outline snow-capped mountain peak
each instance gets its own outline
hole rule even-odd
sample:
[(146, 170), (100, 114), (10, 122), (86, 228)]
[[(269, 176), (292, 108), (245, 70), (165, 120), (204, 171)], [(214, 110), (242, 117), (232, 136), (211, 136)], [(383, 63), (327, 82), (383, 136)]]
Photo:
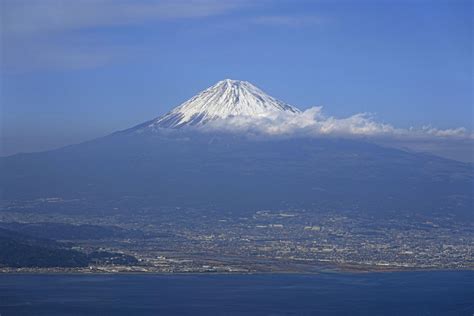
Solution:
[(172, 110), (166, 114), (145, 124), (147, 128), (177, 128), (185, 126), (199, 126), (215, 120), (238, 116), (253, 117), (258, 117), (279, 112), (299, 113), (301, 111), (296, 108), (270, 96), (249, 82), (229, 79), (225, 79), (210, 87)]

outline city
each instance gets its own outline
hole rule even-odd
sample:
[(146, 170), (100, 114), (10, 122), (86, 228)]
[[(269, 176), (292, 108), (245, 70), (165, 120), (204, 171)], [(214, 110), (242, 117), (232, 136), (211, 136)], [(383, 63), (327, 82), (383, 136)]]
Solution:
[(196, 209), (174, 208), (156, 210), (147, 208), (131, 211), (110, 210), (100, 216), (41, 212), (31, 212), (27, 210), (54, 204), (55, 209), (59, 204), (68, 205), (63, 200), (44, 200), (34, 201), (22, 211), (14, 203), (2, 211), (0, 217), (0, 224), (18, 222), (24, 225), (38, 223), (61, 223), (79, 228), (90, 224), (98, 229), (111, 227), (123, 230), (126, 234), (113, 236), (103, 232), (98, 238), (93, 237), (59, 240), (73, 244), (74, 249), (85, 252), (104, 251), (132, 256), (138, 260), (124, 264), (103, 262), (97, 265), (92, 264), (86, 267), (50, 268), (21, 268), (3, 267), (0, 271), (7, 272), (29, 271), (42, 272), (135, 272), (184, 273), (217, 272), (223, 273), (284, 272), (296, 272), (309, 273), (330, 270), (359, 271), (376, 271), (434, 269), (470, 270), (474, 268), (474, 225), (449, 216), (429, 217), (399, 214), (380, 217), (351, 212), (293, 209), (277, 211), (264, 210), (239, 214)]

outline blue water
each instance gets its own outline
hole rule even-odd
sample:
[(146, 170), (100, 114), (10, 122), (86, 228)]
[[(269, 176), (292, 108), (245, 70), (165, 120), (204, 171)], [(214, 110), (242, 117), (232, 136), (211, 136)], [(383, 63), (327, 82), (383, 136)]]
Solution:
[(19, 315), (470, 315), (474, 315), (474, 272), (409, 272), (354, 274), (284, 275), (0, 275), (0, 316)]

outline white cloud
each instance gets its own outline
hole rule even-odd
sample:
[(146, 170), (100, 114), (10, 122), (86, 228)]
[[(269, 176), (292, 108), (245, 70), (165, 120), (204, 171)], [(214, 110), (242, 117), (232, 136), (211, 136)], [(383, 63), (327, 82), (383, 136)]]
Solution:
[(441, 137), (471, 137), (472, 139), (472, 134), (469, 134), (466, 129), (466, 128), (462, 127), (451, 129), (440, 129), (434, 128), (430, 126), (426, 126), (422, 127), (422, 132), (426, 134)]
[(1, 22), (0, 33), (2, 52), (0, 67), (18, 72), (42, 69), (68, 69), (93, 68), (105, 65), (118, 60), (122, 61), (130, 56), (140, 57), (140, 53), (147, 49), (144, 44), (140, 49), (132, 43), (128, 43), (122, 38), (109, 38), (99, 33), (94, 34), (95, 41), (90, 40), (91, 35), (90, 30), (139, 25), (183, 19), (199, 19), (227, 14), (253, 5), (251, 0), (158, 0), (154, 1), (140, 0), (1, 0), (0, 5), (0, 18)]
[(251, 19), (251, 22), (255, 24), (270, 26), (298, 27), (308, 26), (313, 25), (318, 25), (324, 22), (325, 19), (319, 16), (301, 16), (279, 15), (267, 15), (265, 16), (258, 16)]
[(331, 136), (372, 138), (377, 139), (387, 138), (396, 139), (415, 139), (419, 140), (436, 138), (443, 139), (474, 139), (474, 134), (468, 132), (465, 128), (445, 129), (439, 129), (431, 127), (413, 128), (406, 129), (394, 127), (393, 125), (376, 121), (373, 115), (365, 113), (360, 113), (344, 118), (338, 118), (324, 115), (321, 107), (313, 107), (300, 113), (287, 113), (283, 112), (260, 116), (257, 119), (253, 117), (233, 117), (223, 120), (216, 120), (206, 125), (207, 130), (241, 131), (245, 131), (255, 134), (275, 136), (319, 136), (324, 135)]
[[(250, 12), (246, 9), (259, 7), (268, 9), (273, 0), (253, 1), (249, 0), (86, 0), (0, 0), (0, 7), (2, 58), (0, 67), (20, 72), (43, 69), (70, 69), (93, 68), (124, 60), (127, 55), (135, 55), (136, 44), (125, 36), (108, 38), (106, 35), (90, 31), (129, 27), (180, 20), (193, 20), (198, 21), (206, 18), (227, 15), (246, 10), (246, 14), (236, 17), (229, 17), (229, 23), (239, 27), (243, 25), (278, 27), (299, 27), (320, 24), (322, 20), (319, 16), (269, 15), (254, 15), (263, 10)], [(102, 37), (103, 41), (91, 43), (83, 38), (91, 36)], [(140, 43), (142, 50), (152, 50), (153, 43)], [(121, 51), (116, 50), (116, 46), (124, 47)], [(107, 42), (116, 41), (112, 44)]]
[(191, 18), (199, 18), (224, 14), (249, 5), (251, 2), (247, 0), (196, 0), (192, 1), (180, 0), (159, 0), (155, 1), (133, 0), (40, 0), (2, 0), (2, 15), (4, 32), (17, 35), (22, 34), (35, 34), (47, 32), (59, 32), (89, 28), (137, 24), (150, 21)]

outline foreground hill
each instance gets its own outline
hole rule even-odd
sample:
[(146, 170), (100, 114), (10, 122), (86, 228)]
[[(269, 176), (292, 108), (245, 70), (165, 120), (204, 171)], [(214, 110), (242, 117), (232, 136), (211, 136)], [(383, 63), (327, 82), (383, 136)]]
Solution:
[(95, 232), (104, 231), (102, 234), (95, 234), (101, 237), (107, 236), (108, 238), (115, 237), (110, 228), (95, 226), (79, 226), (63, 224), (47, 223), (37, 224), (36, 227), (43, 226), (43, 230), (30, 229), (34, 224), (6, 223), (0, 223), (0, 267), (27, 268), (71, 268), (86, 267), (92, 264), (99, 265), (115, 264), (122, 265), (133, 265), (138, 263), (137, 259), (132, 256), (123, 254), (103, 251), (94, 251), (87, 253), (73, 249), (74, 244), (60, 242), (43, 236), (54, 236), (54, 227), (60, 225), (63, 229), (67, 226), (74, 231), (73, 235), (65, 233), (55, 234), (61, 236), (73, 237), (78, 234), (81, 239), (84, 234), (78, 232), (84, 231), (84, 233), (90, 232), (92, 227)]

